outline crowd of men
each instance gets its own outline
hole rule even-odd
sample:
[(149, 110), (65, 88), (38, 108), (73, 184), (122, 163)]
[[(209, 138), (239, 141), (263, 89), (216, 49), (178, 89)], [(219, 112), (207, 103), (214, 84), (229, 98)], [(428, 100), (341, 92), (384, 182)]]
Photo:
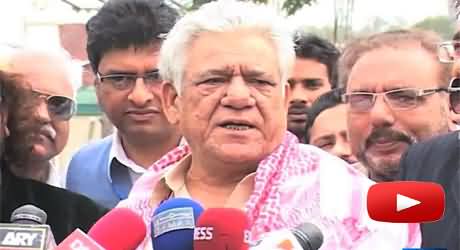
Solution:
[[(292, 228), (303, 222), (313, 222), (323, 231), (325, 239), (321, 249), (397, 249), (423, 246), (460, 250), (460, 136), (457, 130), (460, 117), (460, 45), (460, 32), (445, 43), (435, 32), (416, 30), (387, 31), (352, 40), (341, 51), (327, 40), (292, 28), (271, 7), (245, 2), (218, 0), (182, 16), (161, 0), (110, 0), (86, 23), (88, 59), (96, 78), (94, 84), (99, 105), (115, 128), (113, 134), (83, 146), (73, 155), (64, 178), (57, 175), (53, 160), (63, 149), (69, 137), (69, 122), (76, 111), (75, 94), (72, 88), (71, 57), (64, 51), (54, 52), (25, 48), (15, 51), (0, 70), (0, 137), (2, 166), (1, 199), (1, 222), (8, 222), (12, 211), (23, 204), (33, 204), (48, 212), (50, 225), (58, 243), (76, 228), (86, 231), (107, 211), (117, 206), (130, 208), (143, 217), (146, 225), (150, 225), (152, 212), (165, 200), (175, 197), (192, 198), (205, 208), (228, 207), (244, 210), (250, 222), (250, 237), (255, 241), (265, 233), (283, 228)], [(400, 180), (432, 181), (442, 185), (446, 193), (446, 208), (442, 220), (418, 224), (377, 222), (370, 219), (365, 209), (367, 191), (375, 182), (390, 182)], [(149, 233), (138, 249), (152, 249)]]

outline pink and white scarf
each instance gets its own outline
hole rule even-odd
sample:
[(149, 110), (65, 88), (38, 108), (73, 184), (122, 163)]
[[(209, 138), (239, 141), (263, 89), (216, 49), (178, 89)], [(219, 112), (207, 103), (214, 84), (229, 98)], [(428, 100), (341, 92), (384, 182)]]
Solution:
[[(322, 151), (312, 146), (299, 144), (295, 136), (287, 132), (282, 142), (271, 154), (261, 161), (256, 171), (254, 189), (246, 204), (245, 208), (250, 224), (251, 239), (257, 240), (265, 233), (281, 229), (294, 227), (303, 222), (312, 222), (320, 227), (325, 235), (325, 241), (321, 249), (364, 249), (379, 248), (371, 243), (382, 242), (387, 245), (380, 249), (400, 249), (404, 247), (415, 247), (420, 245), (420, 233), (417, 225), (400, 224), (395, 226), (370, 220), (364, 207), (367, 190), (372, 182), (341, 160)], [(151, 204), (152, 191), (165, 172), (166, 168), (173, 165), (191, 153), (189, 146), (184, 143), (167, 154), (154, 164), (134, 185), (127, 200), (122, 201), (119, 206), (130, 208), (142, 216), (147, 226), (147, 237), (138, 249), (151, 249), (150, 229), (151, 219), (154, 211), (159, 204)]]

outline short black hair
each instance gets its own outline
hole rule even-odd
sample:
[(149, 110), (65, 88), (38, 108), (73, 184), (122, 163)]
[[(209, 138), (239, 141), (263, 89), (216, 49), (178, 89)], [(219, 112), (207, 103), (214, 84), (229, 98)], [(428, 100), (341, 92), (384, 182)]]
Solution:
[(310, 108), (307, 113), (307, 118), (305, 138), (305, 142), (308, 143), (310, 142), (310, 131), (317, 117), (324, 111), (344, 103), (341, 96), (345, 93), (343, 88), (336, 88), (323, 94), (315, 100)]
[(459, 39), (460, 41), (460, 31), (458, 31), (453, 35), (452, 40), (458, 41)]
[(177, 11), (164, 3), (162, 0), (108, 0), (103, 6), (86, 24), (87, 40), (87, 52), (89, 61), (94, 72), (97, 72), (99, 63), (104, 54), (113, 49), (123, 49), (131, 47), (142, 48), (149, 46), (156, 41), (160, 41), (173, 27), (179, 16)]
[(313, 59), (326, 66), (329, 80), (331, 84), (331, 88), (337, 88), (337, 62), (340, 55), (340, 51), (331, 42), (314, 34), (306, 33), (299, 31), (294, 34), (295, 49), (296, 57), (300, 58), (309, 59)]

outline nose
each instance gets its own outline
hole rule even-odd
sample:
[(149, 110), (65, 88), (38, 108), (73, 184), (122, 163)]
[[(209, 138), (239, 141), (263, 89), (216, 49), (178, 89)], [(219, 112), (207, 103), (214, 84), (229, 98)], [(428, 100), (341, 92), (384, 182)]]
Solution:
[(40, 122), (43, 123), (50, 123), (51, 121), (52, 120), (48, 110), (46, 100), (42, 99), (41, 98), (37, 105), (36, 112), (37, 117)]
[(292, 84), (290, 85), (291, 91), (291, 96), (290, 103), (299, 103), (306, 104), (311, 102), (308, 99), (308, 95), (305, 93), (306, 91), (302, 86), (301, 84)]
[(150, 89), (146, 86), (143, 79), (141, 78), (137, 78), (132, 90), (131, 91), (128, 96), (128, 100), (136, 106), (138, 107), (142, 107), (146, 106), (149, 102), (151, 102), (153, 98), (153, 94)]
[(349, 142), (342, 138), (337, 140), (336, 143), (331, 151), (332, 154), (337, 156), (347, 161), (349, 161), (353, 158), (354, 158), (351, 152), (351, 147), (349, 143)]
[(251, 94), (251, 90), (247, 83), (239, 76), (235, 76), (228, 85), (226, 91), (225, 96), (221, 99), (221, 104), (227, 107), (235, 109), (244, 109), (249, 108), (255, 105), (255, 100)]
[(384, 96), (378, 96), (375, 101), (374, 105), (369, 112), (370, 112), (370, 122), (373, 126), (374, 127), (388, 127), (394, 124), (395, 120), (393, 110), (391, 110), (389, 106), (385, 101), (383, 97)]

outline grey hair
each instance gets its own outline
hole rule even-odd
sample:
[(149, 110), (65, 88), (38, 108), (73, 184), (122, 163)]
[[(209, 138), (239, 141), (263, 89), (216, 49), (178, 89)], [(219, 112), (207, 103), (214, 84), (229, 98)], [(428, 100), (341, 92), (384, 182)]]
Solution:
[(204, 5), (197, 10), (186, 15), (175, 24), (162, 45), (160, 53), (159, 69), (161, 77), (165, 80), (172, 82), (178, 93), (180, 94), (182, 87), (182, 82), (185, 70), (187, 50), (200, 33), (207, 32), (223, 32), (230, 31), (241, 28), (248, 28), (258, 30), (262, 33), (266, 33), (268, 38), (273, 42), (278, 52), (279, 69), (282, 83), (286, 84), (294, 63), (295, 57), (294, 44), (292, 40), (292, 31), (284, 18), (278, 15), (275, 10), (267, 6), (257, 4), (250, 2), (242, 2), (234, 0), (218, 0)]
[(338, 68), (339, 82), (339, 87), (346, 88), (350, 72), (358, 60), (366, 53), (381, 48), (395, 48), (402, 49), (410, 47), (418, 46), (428, 52), (437, 63), (439, 66), (439, 83), (440, 87), (447, 87), (451, 76), (451, 65), (449, 64), (441, 63), (438, 59), (438, 46), (441, 41), (441, 37), (437, 33), (430, 31), (413, 29), (411, 30), (398, 30), (379, 33), (366, 37), (358, 39), (350, 43), (344, 50), (339, 60)]
[(9, 59), (8, 67), (12, 67), (18, 57), (27, 56), (33, 56), (43, 58), (52, 58), (62, 63), (67, 77), (72, 85), (73, 93), (73, 98), (76, 98), (76, 92), (81, 85), (81, 78), (83, 68), (80, 64), (73, 60), (71, 54), (65, 49), (61, 47), (48, 48), (44, 48), (31, 46), (24, 46), (26, 47), (17, 48), (11, 55)]

